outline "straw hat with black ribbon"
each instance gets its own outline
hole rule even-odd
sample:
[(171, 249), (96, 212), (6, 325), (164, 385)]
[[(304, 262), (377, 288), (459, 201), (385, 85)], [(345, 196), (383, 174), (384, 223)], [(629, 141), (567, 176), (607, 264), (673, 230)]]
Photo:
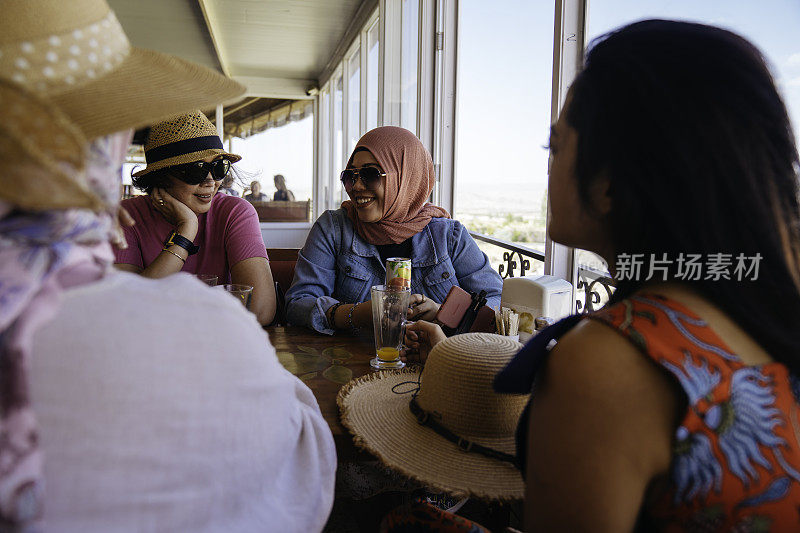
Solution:
[[(89, 140), (118, 131), (145, 126), (169, 116), (233, 99), (245, 92), (243, 86), (210, 69), (161, 53), (132, 47), (116, 17), (104, 0), (27, 0), (3, 3), (3, 30), (0, 34), (0, 78), (13, 82), (49, 101)], [(0, 174), (0, 198), (25, 209), (46, 209), (70, 207), (99, 208), (100, 201), (80, 179), (56, 179), (46, 187), (28, 182), (18, 172), (12, 175)]]
[(391, 468), (432, 488), (456, 495), (503, 501), (523, 499), (524, 483), (515, 460), (515, 429), (529, 396), (498, 394), (492, 388), (493, 378), (521, 348), (521, 344), (502, 336), (483, 333), (470, 333), (447, 338), (432, 349), (423, 370), (408, 368), (398, 371), (384, 371), (353, 380), (342, 388), (337, 399), (342, 422), (353, 434), (356, 445), (366, 449)]
[(210, 156), (224, 156), (232, 162), (238, 162), (242, 156), (226, 152), (214, 126), (201, 111), (196, 110), (190, 113), (171, 117), (151, 127), (148, 134), (144, 149), (147, 165), (145, 169), (135, 172), (132, 176), (139, 177), (154, 171), (173, 166), (202, 160)]

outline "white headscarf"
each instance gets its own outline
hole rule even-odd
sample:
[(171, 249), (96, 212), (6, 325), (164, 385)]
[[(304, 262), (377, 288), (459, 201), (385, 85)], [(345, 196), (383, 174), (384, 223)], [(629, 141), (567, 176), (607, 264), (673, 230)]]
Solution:
[[(131, 130), (95, 139), (87, 148), (86, 178), (94, 192), (104, 200), (110, 210), (98, 213), (85, 209), (74, 209), (33, 212), (17, 210), (13, 205), (0, 201), (0, 523), (4, 522), (21, 531), (35, 529), (42, 512), (43, 489), (41, 452), (38, 446), (38, 430), (35, 416), (31, 408), (27, 375), (33, 336), (37, 328), (53, 317), (59, 306), (60, 294), (64, 289), (96, 281), (104, 277), (111, 267), (113, 256), (109, 241), (115, 226), (120, 180), (120, 168), (132, 135)], [(11, 158), (14, 154), (0, 154)]]

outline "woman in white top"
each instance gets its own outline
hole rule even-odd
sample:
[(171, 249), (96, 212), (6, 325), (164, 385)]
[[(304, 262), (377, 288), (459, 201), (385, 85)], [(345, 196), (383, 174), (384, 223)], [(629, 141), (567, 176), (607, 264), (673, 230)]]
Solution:
[[(0, 53), (25, 53), (26, 77), (15, 75), (20, 62), (0, 62), (0, 218), (0, 460), (0, 528), (4, 531), (318, 531), (323, 527), (332, 504), (336, 459), (332, 436), (309, 389), (280, 366), (265, 331), (237, 301), (183, 273), (155, 281), (111, 268), (113, 257), (109, 241), (118, 204), (120, 170), (134, 127), (235, 97), (245, 88), (211, 71), (168, 56), (131, 47), (105, 0), (75, 1), (68, 11), (55, 1), (31, 0), (5, 5), (4, 17), (14, 21), (14, 31), (0, 35)], [(89, 57), (75, 56), (70, 66), (58, 61), (90, 38), (107, 57), (101, 69)]]

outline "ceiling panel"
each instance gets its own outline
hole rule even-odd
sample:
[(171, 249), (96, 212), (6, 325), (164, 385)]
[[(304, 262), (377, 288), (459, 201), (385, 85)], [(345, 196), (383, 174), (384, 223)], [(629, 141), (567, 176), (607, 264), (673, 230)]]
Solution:
[(232, 75), (303, 79), (316, 79), (321, 73), (343, 36), (360, 5), (361, 0), (205, 0), (207, 4), (212, 4), (221, 43), (224, 48)]
[[(229, 74), (234, 77), (250, 77), (301, 80), (316, 80), (327, 64), (358, 10), (362, 0), (108, 0), (134, 45), (172, 54), (222, 71), (214, 40), (222, 53)], [(210, 17), (214, 34), (212, 38), (202, 10)]]
[(195, 62), (218, 71), (222, 71), (199, 4), (194, 0), (107, 0), (114, 11), (133, 45), (175, 55), (184, 59)]

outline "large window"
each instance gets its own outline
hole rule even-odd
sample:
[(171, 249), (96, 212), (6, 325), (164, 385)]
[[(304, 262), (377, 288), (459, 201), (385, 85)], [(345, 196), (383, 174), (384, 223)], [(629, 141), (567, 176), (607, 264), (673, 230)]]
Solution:
[[(547, 143), (551, 118), (551, 104), (554, 3), (517, 0), (499, 3), (477, 2), (461, 2), (458, 9), (458, 31), (454, 215), (469, 229), (544, 252), (547, 205)], [(502, 248), (481, 244), (494, 265), (502, 263)], [(542, 263), (533, 261), (531, 267), (542, 271)]]
[(366, 130), (368, 131), (378, 126), (379, 94), (379, 56), (380, 52), (379, 35), (379, 24), (377, 19), (372, 25), (367, 32), (367, 41), (366, 90)]
[(332, 188), (331, 203), (328, 208), (333, 208), (342, 199), (341, 192), (335, 186), (335, 178), (343, 168), (343, 125), (342, 121), (343, 105), (343, 83), (342, 76), (340, 75), (334, 79), (333, 86), (333, 108), (332, 112), (333, 128), (331, 171)]
[(329, 89), (326, 87), (320, 92), (319, 99), (319, 134), (318, 157), (318, 171), (319, 173), (318, 182), (320, 186), (318, 190), (322, 201), (317, 200), (317, 212), (320, 213), (326, 208), (326, 202), (330, 195), (331, 173), (331, 164), (330, 99)]
[(347, 139), (348, 137), (347, 150), (348, 154), (353, 150), (361, 135), (360, 126), (360, 105), (361, 101), (360, 94), (360, 50), (358, 47), (350, 57), (347, 62), (348, 66), (347, 103)]
[(588, 44), (590, 40), (622, 25), (646, 18), (661, 18), (686, 20), (719, 26), (737, 33), (754, 43), (766, 57), (789, 110), (796, 136), (800, 135), (800, 42), (796, 37), (800, 22), (800, 3), (795, 0), (732, 0), (725, 2), (698, 2), (694, 0), (652, 0), (645, 2), (634, 0), (605, 0), (601, 2), (590, 2), (587, 28)]
[(419, 38), (419, 0), (402, 0), (401, 57), (401, 86), (400, 125), (405, 128), (417, 134), (417, 109)]
[(232, 138), (232, 151), (242, 157), (242, 161), (236, 165), (246, 171), (237, 185), (244, 193), (244, 187), (249, 187), (251, 181), (259, 181), (263, 193), (271, 199), (276, 190), (273, 177), (278, 174), (283, 175), (288, 189), (293, 192), (296, 201), (311, 201), (313, 186), (313, 115), (309, 115), (301, 120), (287, 123), (283, 126), (270, 128), (244, 139)]

